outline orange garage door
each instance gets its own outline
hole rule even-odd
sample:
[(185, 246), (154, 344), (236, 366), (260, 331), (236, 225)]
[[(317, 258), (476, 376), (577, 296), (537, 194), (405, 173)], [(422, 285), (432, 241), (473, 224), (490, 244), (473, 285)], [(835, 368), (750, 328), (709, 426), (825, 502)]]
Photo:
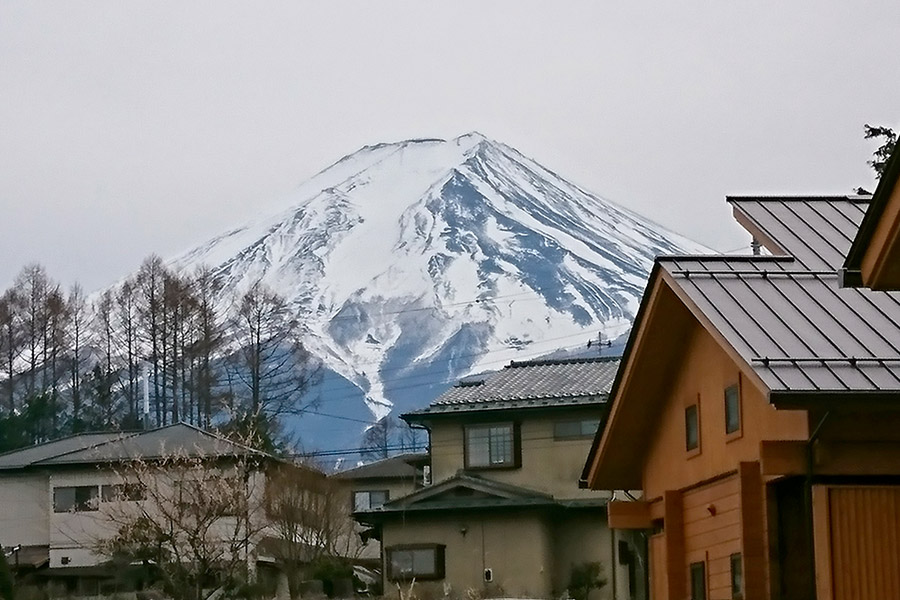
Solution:
[(831, 542), (831, 556), (833, 600), (900, 599), (900, 487), (834, 487), (829, 490), (829, 507)]

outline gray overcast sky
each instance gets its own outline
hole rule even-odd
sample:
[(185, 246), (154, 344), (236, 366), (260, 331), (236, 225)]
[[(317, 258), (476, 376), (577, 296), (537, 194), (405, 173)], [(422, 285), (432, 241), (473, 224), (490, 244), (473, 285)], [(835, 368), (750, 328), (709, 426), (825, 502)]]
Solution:
[(474, 129), (509, 144), (567, 178), (721, 251), (747, 243), (724, 203), (725, 194), (751, 192), (848, 192), (857, 185), (872, 186), (873, 177), (866, 163), (875, 145), (862, 139), (863, 123), (900, 125), (900, 2), (889, 0), (610, 2), (491, 0), (440, 2), (333, 1), (313, 2), (45, 2), (1, 0), (0, 21), (0, 287), (6, 288), (23, 265), (37, 260), (66, 285), (78, 280), (90, 291), (133, 271), (151, 251), (168, 257), (261, 213), (280, 209), (279, 198), (320, 169), (365, 144), (416, 137), (452, 137)]

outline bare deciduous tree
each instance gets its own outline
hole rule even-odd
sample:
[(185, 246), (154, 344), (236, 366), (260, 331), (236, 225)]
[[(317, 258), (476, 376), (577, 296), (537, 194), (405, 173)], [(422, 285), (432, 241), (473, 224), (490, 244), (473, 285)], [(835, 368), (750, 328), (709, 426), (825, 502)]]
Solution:
[(268, 472), (264, 503), (270, 531), (277, 542), (271, 545), (271, 550), (287, 576), (292, 597), (298, 597), (303, 565), (325, 557), (353, 558), (359, 551), (354, 522), (349, 517), (350, 499), (346, 489), (336, 480), (327, 477), (319, 470), (302, 465), (282, 464)]
[(213, 458), (180, 453), (152, 460), (135, 459), (122, 466), (116, 473), (124, 483), (119, 489), (123, 501), (110, 503), (101, 515), (109, 523), (107, 536), (95, 542), (96, 551), (107, 556), (136, 560), (153, 561), (167, 593), (177, 600), (201, 600), (204, 589), (235, 586), (253, 577), (253, 552), (266, 526), (263, 509), (265, 455), (248, 450), (245, 454)]

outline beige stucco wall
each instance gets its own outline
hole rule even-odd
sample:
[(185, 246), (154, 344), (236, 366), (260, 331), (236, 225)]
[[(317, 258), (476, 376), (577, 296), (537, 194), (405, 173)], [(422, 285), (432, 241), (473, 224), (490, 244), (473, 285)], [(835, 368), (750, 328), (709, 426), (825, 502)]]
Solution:
[[(613, 536), (606, 524), (605, 515), (598, 509), (588, 512), (580, 511), (574, 515), (553, 523), (554, 547), (554, 577), (555, 589), (560, 590), (567, 587), (573, 567), (586, 562), (600, 562), (602, 566), (602, 575), (608, 584), (591, 595), (591, 600), (604, 600), (612, 598), (613, 579), (621, 580), (623, 576), (627, 579), (627, 573), (615, 564), (613, 548)], [(614, 568), (619, 570), (613, 573)]]
[[(554, 422), (580, 419), (599, 418), (600, 410), (573, 409), (543, 413), (521, 419), (522, 466), (515, 469), (492, 469), (472, 470), (483, 477), (548, 493), (558, 498), (602, 497), (599, 492), (578, 489), (578, 481), (592, 442), (590, 437), (568, 440), (553, 440)], [(481, 423), (477, 415), (468, 415), (465, 421), (442, 421), (434, 423), (431, 428), (432, 462), (433, 481), (437, 483), (452, 476), (465, 467), (464, 450), (464, 426)]]
[[(383, 531), (384, 548), (407, 544), (445, 544), (445, 576), (443, 580), (422, 585), (434, 586), (442, 595), (445, 584), (451, 588), (450, 596), (466, 597), (466, 590), (484, 591), (484, 569), (489, 568), (493, 571), (493, 583), (489, 588), (492, 595), (515, 597), (546, 598), (559, 596), (568, 584), (572, 567), (581, 563), (599, 561), (603, 566), (603, 575), (609, 582), (607, 586), (592, 593), (591, 600), (607, 600), (612, 597), (613, 579), (617, 579), (621, 591), (623, 578), (627, 580), (627, 569), (615, 564), (611, 534), (601, 510), (575, 510), (571, 514), (551, 516), (534, 511), (485, 512), (467, 515), (460, 513), (438, 517), (408, 514), (403, 520), (385, 524)], [(386, 594), (396, 593), (396, 582), (385, 581)]]
[(15, 474), (7, 473), (0, 476), (0, 542), (3, 546), (28, 545), (47, 545), (49, 541), (49, 521), (48, 484), (46, 474), (30, 473)]
[[(535, 514), (511, 512), (503, 515), (450, 515), (442, 517), (409, 517), (403, 522), (384, 525), (383, 544), (386, 549), (399, 544), (445, 544), (445, 578), (435, 584), (441, 587), (446, 583), (452, 587), (451, 596), (465, 597), (466, 590), (483, 590), (484, 568), (493, 569), (494, 587), (502, 589), (502, 594), (514, 597), (549, 598), (553, 589), (553, 540), (551, 528)], [(396, 593), (395, 582), (385, 581), (385, 593)]]

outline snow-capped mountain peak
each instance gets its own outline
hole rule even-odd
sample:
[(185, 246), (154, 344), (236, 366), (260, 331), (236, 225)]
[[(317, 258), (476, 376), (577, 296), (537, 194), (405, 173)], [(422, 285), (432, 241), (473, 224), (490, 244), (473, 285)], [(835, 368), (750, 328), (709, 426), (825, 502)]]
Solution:
[(378, 416), (387, 411), (401, 379), (426, 366), (450, 378), (583, 343), (601, 331), (609, 338), (625, 332), (630, 326), (655, 254), (703, 252), (707, 249), (572, 184), (508, 146), (473, 131), (451, 140), (416, 139), (364, 147), (334, 163), (304, 183), (286, 200), (286, 210), (225, 233), (171, 261), (177, 269), (191, 269), (203, 263), (213, 268), (228, 297), (261, 280), (288, 298), (306, 326), (306, 345), (331, 368), (365, 392), (370, 409)]

